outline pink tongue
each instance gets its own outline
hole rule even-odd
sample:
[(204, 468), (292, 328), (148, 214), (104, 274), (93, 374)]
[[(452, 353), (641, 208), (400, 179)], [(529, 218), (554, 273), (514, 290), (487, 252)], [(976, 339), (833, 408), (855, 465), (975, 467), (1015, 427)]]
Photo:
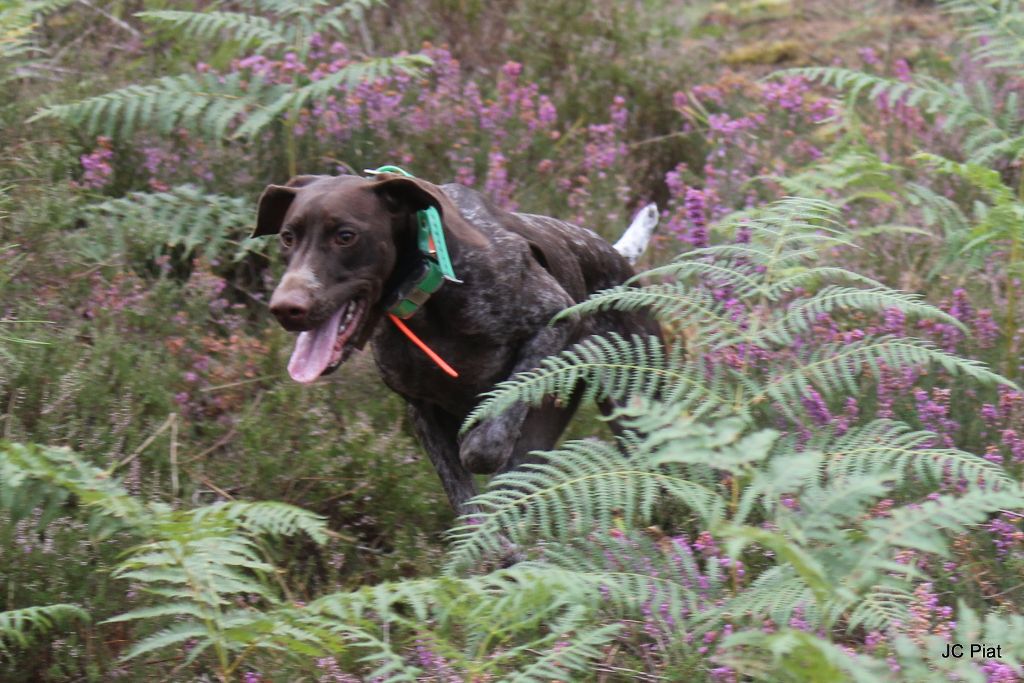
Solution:
[(310, 383), (318, 378), (330, 363), (342, 316), (347, 309), (347, 305), (341, 307), (331, 318), (313, 330), (302, 332), (298, 336), (294, 350), (287, 367), (290, 375), (296, 381), (302, 383)]

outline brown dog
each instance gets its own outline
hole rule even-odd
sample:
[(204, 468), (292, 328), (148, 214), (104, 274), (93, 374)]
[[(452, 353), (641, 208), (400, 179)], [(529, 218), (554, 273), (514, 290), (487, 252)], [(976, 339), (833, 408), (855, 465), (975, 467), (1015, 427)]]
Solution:
[[(288, 369), (294, 380), (306, 383), (331, 372), (372, 337), (375, 358), (385, 383), (407, 401), (418, 438), (426, 450), (456, 511), (467, 512), (466, 501), (475, 494), (472, 473), (502, 473), (526, 461), (529, 452), (553, 447), (577, 405), (556, 406), (550, 401), (533, 409), (521, 403), (472, 427), (459, 441), (458, 428), (484, 392), (518, 372), (537, 368), (541, 360), (594, 333), (658, 334), (658, 327), (646, 317), (611, 312), (583, 319), (571, 317), (550, 325), (553, 315), (596, 291), (617, 285), (634, 274), (629, 262), (603, 239), (591, 231), (552, 218), (502, 211), (471, 189), (455, 184), (439, 187), (423, 180), (383, 173), (374, 179), (351, 176), (298, 176), (284, 186), (270, 185), (260, 198), (255, 236), (278, 233), (288, 269), (272, 296), (270, 310), (287, 330), (300, 332)], [(446, 282), (405, 323), (421, 339), (459, 372), (456, 378), (446, 373), (384, 316), (389, 306), (416, 276), (423, 263), (416, 213), (431, 206), (439, 210), (455, 274), (462, 282)], [(632, 229), (617, 246), (628, 252), (642, 251)], [(649, 219), (640, 240), (644, 245), (654, 225)], [(648, 206), (648, 219), (657, 212)]]

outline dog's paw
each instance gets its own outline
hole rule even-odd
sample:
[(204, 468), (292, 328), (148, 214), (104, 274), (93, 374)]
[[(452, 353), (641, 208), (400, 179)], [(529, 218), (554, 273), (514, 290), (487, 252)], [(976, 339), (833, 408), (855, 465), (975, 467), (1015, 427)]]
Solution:
[(464, 436), (459, 445), (459, 455), (463, 466), (470, 472), (476, 474), (492, 474), (500, 469), (510, 458), (515, 444), (515, 439), (506, 419), (502, 416), (496, 419), (487, 420), (477, 425)]

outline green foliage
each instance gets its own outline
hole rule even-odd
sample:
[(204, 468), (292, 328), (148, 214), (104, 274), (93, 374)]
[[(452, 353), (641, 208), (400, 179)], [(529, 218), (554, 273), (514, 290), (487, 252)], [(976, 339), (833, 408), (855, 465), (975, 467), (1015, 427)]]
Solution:
[(148, 540), (132, 548), (114, 574), (133, 581), (145, 591), (161, 598), (159, 606), (139, 608), (107, 621), (111, 622), (174, 615), (177, 623), (138, 642), (125, 655), (129, 657), (194, 638), (197, 643), (189, 661), (211, 647), (225, 676), (232, 670), (231, 652), (266, 646), (267, 634), (265, 618), (253, 609), (231, 607), (240, 599), (260, 599), (279, 605), (281, 587), (272, 584), (276, 572), (259, 540), (270, 536), (292, 536), (303, 532), (318, 544), (327, 540), (323, 520), (314, 514), (280, 503), (254, 503), (234, 502), (179, 512), (162, 503), (143, 503), (128, 493), (110, 470), (100, 470), (69, 450), (5, 444), (0, 452), (0, 501), (14, 520), (27, 517), (40, 506), (45, 512), (36, 519), (41, 526), (49, 522), (58, 506), (74, 503), (88, 517), (93, 538), (108, 538), (114, 531), (125, 531)]
[[(550, 454), (549, 461), (501, 476), (476, 502), (480, 509), (454, 530), (449, 573), (497, 559), (512, 547), (568, 570), (600, 574), (616, 562), (600, 539), (606, 534), (630, 535), (656, 522), (658, 509), (673, 508), (692, 525), (724, 540), (729, 556), (748, 564), (766, 555), (775, 561), (746, 585), (733, 570), (726, 581), (705, 579), (706, 594), (694, 592), (695, 582), (646, 578), (617, 583), (605, 575), (612, 606), (629, 613), (649, 598), (697, 630), (713, 630), (728, 622), (742, 631), (723, 643), (722, 661), (764, 680), (870, 680), (887, 669), (884, 661), (836, 647), (841, 633), (859, 630), (894, 632), (910, 621), (915, 586), (933, 579), (923, 567), (939, 563), (901, 564), (898, 554), (908, 551), (934, 558), (950, 557), (948, 543), (999, 510), (1022, 510), (1024, 491), (1003, 469), (972, 453), (934, 446), (938, 436), (889, 419), (868, 420), (851, 428), (817, 427), (805, 436), (756, 429), (765, 424), (811, 425), (809, 393), (816, 392), (828, 402), (862, 393), (865, 381), (884, 368), (937, 366), (987, 384), (1009, 382), (978, 363), (943, 352), (917, 340), (867, 332), (843, 343), (808, 340), (818, 314), (855, 322), (888, 309), (956, 326), (956, 321), (921, 300), (841, 269), (814, 264), (824, 249), (845, 242), (834, 221), (838, 212), (824, 201), (790, 200), (728, 220), (717, 229), (728, 234), (741, 227), (750, 231), (750, 242), (696, 249), (673, 263), (637, 277), (633, 284), (596, 294), (562, 316), (647, 307), (670, 328), (685, 311), (687, 362), (681, 365), (681, 350), (666, 355), (657, 341), (591, 340), (497, 387), (467, 421), (468, 425), (517, 401), (538, 403), (546, 391), (562, 397), (583, 381), (592, 395), (613, 400), (627, 432), (619, 444), (573, 442)], [(768, 635), (757, 630), (764, 616), (781, 625), (799, 616), (810, 624), (806, 632), (784, 630)], [(737, 348), (756, 349), (749, 357), (771, 359), (769, 363), (721, 361)], [(701, 281), (729, 288), (732, 307), (701, 289)], [(927, 660), (926, 651), (911, 643), (897, 657)], [(869, 512), (883, 500), (903, 500), (881, 517)], [(668, 282), (639, 285), (654, 276), (674, 278)], [(949, 481), (961, 482), (963, 493), (950, 493)], [(733, 414), (711, 424), (694, 419)], [(944, 680), (928, 673), (919, 680)]]
[(0, 3), (0, 84), (33, 76), (35, 72), (36, 62), (42, 51), (36, 43), (34, 33), (38, 28), (40, 19), (71, 4), (74, 0), (23, 0), (19, 1)]
[(121, 140), (130, 140), (139, 128), (146, 128), (165, 135), (180, 127), (201, 137), (217, 141), (232, 135), (254, 138), (268, 128), (281, 122), (284, 117), (327, 97), (341, 87), (347, 87), (396, 71), (415, 72), (417, 67), (426, 64), (423, 57), (413, 55), (374, 59), (352, 64), (322, 79), (297, 88), (287, 85), (270, 83), (257, 76), (237, 72), (224, 76), (210, 73), (188, 74), (164, 77), (149, 85), (133, 85), (73, 103), (43, 107), (29, 122), (52, 117), (92, 135), (106, 135)]
[[(885, 98), (888, 102), (918, 108), (938, 123), (941, 116), (941, 131), (963, 133), (953, 154), (920, 153), (914, 158), (943, 174), (960, 178), (980, 198), (973, 201), (970, 219), (950, 200), (913, 182), (905, 185), (913, 205), (920, 207), (926, 224), (942, 215), (950, 254), (938, 267), (947, 266), (961, 256), (974, 257), (972, 263), (982, 263), (986, 255), (1002, 251), (1009, 273), (1020, 273), (1024, 265), (1024, 233), (1021, 228), (1024, 211), (1024, 175), (1020, 171), (1020, 161), (1024, 156), (1024, 123), (1018, 91), (1004, 88), (1024, 67), (1024, 54), (1021, 37), (1024, 24), (1024, 10), (1018, 2), (978, 0), (943, 0), (941, 6), (956, 20), (968, 62), (978, 70), (978, 75), (951, 81), (916, 73), (909, 81), (839, 67), (820, 67), (790, 70), (785, 73), (798, 74), (835, 87), (847, 93), (852, 111), (857, 100)], [(1004, 315), (1004, 336), (1008, 355), (1017, 329), (1018, 303), (1016, 287), (1008, 287)], [(1005, 372), (1012, 377), (1016, 372), (1016, 363), (1009, 361)], [(875, 186), (892, 190), (892, 183), (883, 178)]]
[[(30, 121), (52, 118), (73, 126), (90, 135), (103, 134), (119, 140), (130, 140), (140, 127), (166, 134), (178, 128), (208, 139), (219, 141), (230, 135), (255, 137), (268, 128), (284, 122), (287, 116), (293, 117), (302, 108), (323, 100), (340, 89), (396, 71), (411, 73), (428, 62), (423, 56), (404, 55), (353, 62), (319, 80), (296, 85), (269, 82), (264, 76), (237, 72), (223, 76), (215, 73), (184, 74), (164, 77), (148, 85), (133, 85), (76, 102), (42, 107)], [(264, 49), (304, 51), (312, 33), (327, 31), (344, 34), (343, 17), (362, 12), (371, 2), (356, 0), (324, 11), (329, 3), (255, 3), (257, 9), (269, 9), (275, 18), (232, 12), (153, 11), (141, 13), (142, 18), (168, 25), (180, 41), (206, 40), (215, 35), (228, 34), (237, 40), (240, 48), (256, 42)]]
[[(712, 666), (729, 665), (740, 680), (982, 680), (975, 662), (939, 660), (945, 641), (1004, 643), (1004, 664), (1020, 668), (1024, 620), (993, 605), (1009, 605), (1020, 559), (980, 559), (951, 591), (945, 563), (989, 548), (976, 526), (1023, 509), (1021, 489), (1009, 471), (938, 434), (895, 419), (872, 419), (870, 397), (879, 381), (899, 370), (927, 371), (923, 385), (955, 377), (982, 401), (1010, 383), (981, 365), (921, 341), (880, 332), (878, 318), (894, 309), (914, 322), (961, 329), (960, 321), (874, 277), (835, 264), (870, 237), (948, 242), (948, 270), (969, 277), (973, 265), (1017, 242), (1017, 101), (992, 96), (991, 85), (922, 80), (906, 86), (877, 76), (849, 87), (914, 101), (967, 132), (965, 152), (886, 163), (856, 143), (803, 174), (766, 179), (789, 194), (816, 197), (734, 215), (716, 227), (715, 237), (752, 239), (697, 250), (628, 284), (596, 295), (563, 315), (650, 310), (663, 324), (665, 339), (592, 338), (497, 388), (466, 424), (520, 401), (567, 400), (575, 390), (615, 406), (624, 431), (614, 441), (569, 441), (539, 463), (499, 477), (460, 522), (442, 558), (440, 529), (449, 522), (432, 470), (403, 428), (400, 404), (378, 387), (368, 355), (354, 357), (341, 380), (302, 388), (278, 381), (288, 337), (246, 304), (266, 293), (220, 276), (255, 248), (245, 240), (256, 188), (286, 173), (277, 153), (321, 170), (351, 159), (350, 150), (288, 130), (327, 98), (387, 69), (415, 69), (417, 57), (355, 62), (348, 71), (291, 84), (203, 73), (157, 78), (205, 58), (216, 68), (253, 50), (272, 59), (292, 50), (303, 56), (315, 31), (372, 54), (388, 54), (425, 36), (450, 45), (467, 76), (495, 72), (507, 58), (519, 59), (571, 123), (544, 142), (543, 156), (591, 142), (588, 126), (613, 92), (627, 95), (630, 127), (660, 143), (631, 148), (620, 170), (577, 188), (621, 212), (618, 180), (643, 178), (633, 167), (636, 148), (659, 160), (650, 169), (673, 167), (693, 153), (663, 136), (682, 77), (676, 50), (665, 50), (711, 3), (689, 8), (518, 0), (506, 6), (444, 0), (363, 15), (377, 4), (369, 1), (241, 0), (203, 5), (204, 12), (147, 1), (148, 45), (94, 56), (92, 25), (74, 45), (111, 68), (70, 97), (11, 95), (20, 107), (44, 106), (30, 130), (56, 152), (38, 156), (9, 125), (1, 173), (19, 192), (0, 193), (0, 432), (19, 441), (69, 446), (0, 445), (0, 679), (104, 680), (118, 669), (128, 678), (241, 680), (250, 669), (271, 680), (709, 680)], [(970, 39), (990, 38), (974, 52), (996, 82), (1019, 64), (1019, 11), (1012, 3), (946, 2)], [(70, 186), (85, 139), (70, 143), (59, 123), (84, 136), (109, 133), (116, 165), (104, 199)], [(445, 132), (409, 149), (417, 163), (478, 164), (500, 131)], [(929, 579), (962, 599), (949, 637), (921, 627), (918, 590)], [(52, 31), (75, 32), (82, 25), (62, 13), (0, 60), (0, 69), (23, 80)], [(555, 215), (583, 199), (565, 191), (548, 171), (520, 179), (517, 200), (558, 202), (530, 207)], [(160, 149), (186, 160), (171, 179), (153, 172), (152, 186), (171, 189), (118, 195), (143, 186), (136, 153), (167, 137)], [(713, 11), (701, 32), (722, 34), (731, 22), (759, 21), (786, 3), (751, 3)], [(838, 223), (862, 205), (898, 205), (898, 219), (849, 230)], [(847, 424), (817, 418), (813, 395), (836, 414), (846, 396), (859, 396), (861, 415)], [(149, 82), (91, 97), (146, 71)], [(509, 178), (539, 162), (534, 154), (509, 166)], [(179, 277), (152, 277), (169, 255)], [(942, 179), (933, 187), (912, 179), (925, 170)], [(0, 14), (44, 3), (0, 3)], [(383, 27), (380, 53), (366, 30)], [(863, 634), (876, 631), (879, 644), (868, 647)]]
[(957, 609), (957, 627), (948, 639), (930, 635), (918, 642), (903, 635), (893, 637), (893, 646), (900, 669), (895, 675), (887, 663), (879, 659), (852, 652), (816, 635), (801, 631), (785, 629), (772, 633), (746, 631), (729, 637), (725, 642), (726, 652), (717, 658), (719, 662), (745, 671), (755, 680), (782, 681), (861, 681), (868, 683), (880, 680), (934, 681), (961, 680), (982, 683), (988, 679), (968, 658), (940, 657), (949, 643), (1005, 643), (1003, 661), (1010, 666), (1022, 659), (1018, 638), (1024, 623), (1019, 615), (987, 614), (983, 623), (975, 612), (962, 602)]
[(404, 55), (400, 56), (373, 59), (347, 66), (336, 72), (283, 94), (258, 107), (237, 130), (236, 135), (254, 137), (278, 120), (285, 114), (293, 117), (302, 108), (309, 107), (330, 97), (340, 89), (350, 88), (364, 81), (371, 81), (391, 73), (403, 72), (407, 74), (417, 74), (419, 68), (429, 64), (429, 59), (422, 55)]
[[(587, 576), (599, 576), (614, 608), (634, 615), (648, 598), (677, 619), (690, 613), (689, 626), (700, 630), (719, 628), (723, 622), (753, 627), (725, 643), (724, 661), (753, 676), (788, 670), (788, 680), (845, 680), (856, 671), (884, 671), (886, 662), (840, 650), (830, 638), (859, 628), (887, 631), (909, 622), (913, 585), (928, 578), (919, 568), (896, 561), (897, 552), (908, 547), (935, 557), (948, 557), (946, 542), (999, 509), (1022, 509), (1024, 494), (1019, 485), (978, 456), (918, 446), (907, 451), (876, 437), (894, 426), (879, 421), (866, 424), (863, 430), (845, 437), (820, 438), (817, 448), (802, 449), (793, 439), (780, 439), (770, 431), (745, 433), (742, 421), (726, 420), (709, 427), (681, 417), (669, 407), (647, 405), (623, 409), (621, 415), (645, 437), (631, 438), (626, 461), (611, 448), (582, 441), (552, 455), (551, 464), (529, 466), (525, 472), (503, 475), (488, 492), (475, 499), (481, 510), (455, 532), (450, 570), (479, 564), (481, 557), (500, 557), (511, 541), (523, 551), (534, 543), (544, 561)], [(730, 556), (752, 558), (754, 547), (769, 550), (777, 563), (746, 586), (734, 583), (731, 595), (719, 581), (715, 592), (697, 593), (694, 581), (672, 580), (662, 571), (638, 573), (614, 571), (614, 556), (600, 540), (617, 529), (640, 529), (655, 521), (653, 511), (674, 501), (693, 513), (695, 524), (726, 540)], [(901, 455), (926, 470), (933, 481), (944, 473), (943, 460), (950, 457), (986, 471), (988, 484), (966, 477), (969, 493), (932, 495), (926, 502), (895, 507), (887, 517), (870, 517), (869, 509), (892, 492), (903, 476), (896, 468), (870, 459), (871, 469), (849, 466), (850, 443), (870, 443), (876, 452)], [(769, 635), (757, 630), (764, 616), (785, 625), (799, 612), (810, 623), (809, 632), (782, 631)], [(767, 670), (747, 648), (770, 650), (776, 658)], [(931, 660), (927, 650), (912, 646), (900, 656)], [(650, 555), (634, 544), (623, 553), (633, 562)], [(592, 467), (583, 459), (588, 455), (601, 461)], [(916, 680), (944, 680), (930, 674)], [(821, 628), (829, 637), (812, 635)]]
[(252, 0), (241, 3), (249, 12), (211, 10), (203, 12), (172, 10), (143, 11), (135, 15), (154, 25), (170, 27), (182, 40), (210, 41), (214, 40), (231, 41), (239, 51), (253, 46), (261, 53), (273, 47), (282, 52), (289, 51), (304, 54), (309, 46), (309, 38), (315, 33), (332, 33), (343, 36), (348, 33), (346, 19), (360, 20), (370, 8), (383, 4), (380, 0), (348, 0), (339, 4), (322, 0), (310, 2), (298, 2), (294, 0)]
[[(541, 368), (497, 385), (470, 416), (462, 429), (518, 400), (536, 404), (548, 393), (564, 399), (580, 382), (586, 382), (588, 395), (624, 403), (637, 397), (653, 399), (660, 393), (684, 402), (679, 409), (698, 414), (764, 415), (767, 406), (797, 422), (805, 411), (800, 398), (812, 388), (828, 400), (859, 393), (865, 375), (878, 377), (879, 367), (897, 368), (935, 365), (952, 374), (965, 376), (986, 384), (1010, 383), (978, 362), (945, 353), (925, 341), (882, 334), (860, 334), (857, 339), (818, 344), (797, 344), (797, 339), (806, 338), (818, 315), (826, 313), (840, 320), (893, 309), (905, 315), (959, 325), (954, 318), (915, 296), (894, 290), (850, 271), (814, 263), (827, 248), (849, 244), (837, 227), (838, 209), (825, 201), (789, 198), (763, 208), (730, 215), (717, 229), (728, 234), (742, 227), (752, 232), (750, 243), (717, 245), (687, 252), (674, 262), (636, 277), (632, 283), (601, 292), (561, 313), (561, 317), (611, 310), (633, 311), (644, 306), (669, 327), (685, 319), (686, 349), (697, 357), (694, 362), (681, 364), (682, 351), (677, 345), (667, 352), (657, 340), (629, 343), (622, 339), (588, 340), (544, 362)], [(701, 362), (740, 347), (778, 359), (766, 368), (751, 360), (737, 363)], [(704, 280), (732, 290), (731, 309), (698, 284)], [(667, 282), (637, 286), (642, 278), (665, 277)], [(747, 317), (735, 318), (736, 310), (742, 310)]]
[(88, 261), (107, 264), (121, 259), (126, 267), (180, 250), (176, 256), (187, 262), (194, 257), (237, 261), (258, 250), (256, 243), (248, 239), (254, 217), (251, 202), (247, 199), (203, 192), (192, 186), (185, 185), (172, 188), (166, 192), (134, 193), (88, 206), (83, 216), (89, 225), (89, 229), (72, 235), (69, 241), (76, 252)]
[[(543, 681), (559, 670), (586, 671), (618, 627), (590, 623), (598, 602), (598, 581), (546, 566), (523, 565), (480, 577), (428, 579), (380, 584), (363, 589), (326, 595), (304, 606), (297, 606), (273, 562), (269, 539), (305, 534), (318, 545), (328, 540), (323, 518), (282, 503), (231, 502), (181, 511), (160, 503), (141, 503), (105, 472), (68, 450), (5, 444), (0, 452), (0, 503), (16, 520), (53, 501), (77, 506), (95, 522), (91, 525), (95, 536), (105, 538), (114, 527), (142, 540), (127, 552), (113, 574), (153, 597), (153, 603), (110, 618), (105, 623), (137, 621), (164, 625), (135, 643), (124, 653), (125, 660), (190, 641), (186, 664), (212, 651), (218, 674), (227, 681), (243, 663), (264, 653), (280, 661), (283, 656), (336, 655), (350, 651), (371, 668), (370, 674), (391, 681), (414, 680), (419, 669), (402, 660), (408, 638), (422, 636), (422, 623), (431, 622), (433, 639), (450, 639), (445, 648), (464, 648), (464, 667), (481, 672), (516, 670), (515, 681)], [(0, 614), (0, 633), (23, 641), (30, 628), (43, 628), (56, 619), (83, 615), (77, 607), (55, 606)], [(564, 648), (556, 642), (571, 635), (573, 640)]]
[(0, 658), (11, 649), (11, 644), (22, 646), (29, 645), (30, 639), (74, 621), (89, 621), (89, 615), (77, 605), (63, 604), (37, 606), (0, 612)]
[(69, 125), (81, 128), (89, 135), (104, 135), (129, 140), (140, 127), (147, 127), (165, 136), (179, 126), (214, 140), (226, 137), (229, 128), (236, 120), (282, 96), (284, 88), (271, 86), (258, 79), (250, 80), (237, 73), (222, 77), (216, 74), (200, 73), (164, 77), (151, 84), (130, 86), (70, 104), (53, 105), (40, 110), (29, 122), (47, 118), (55, 118)]
[[(21, 336), (12, 331), (12, 327), (29, 325), (42, 321), (23, 321), (0, 318), (0, 358), (10, 367), (17, 361), (10, 349), (14, 344), (36, 344), (45, 343), (34, 339)], [(0, 271), (0, 289), (5, 288), (16, 273), (19, 258), (6, 258), (8, 252), (13, 253), (17, 245), (0, 245), (0, 258), (4, 266)], [(0, 380), (4, 379), (3, 374), (0, 370)], [(3, 188), (0, 188), (0, 198), (2, 198)], [(0, 217), (4, 216), (0, 212)]]
[[(545, 394), (566, 395), (582, 381), (592, 396), (612, 400), (625, 431), (616, 442), (572, 441), (540, 463), (500, 476), (474, 502), (478, 509), (455, 528), (444, 574), (329, 593), (298, 606), (288, 577), (273, 562), (279, 538), (302, 534), (320, 545), (328, 539), (322, 518), (284, 504), (231, 502), (185, 510), (131, 496), (113, 476), (119, 465), (102, 470), (68, 450), (9, 445), (0, 454), (0, 503), (12, 518), (43, 524), (59, 511), (80, 510), (95, 538), (126, 535), (136, 539), (113, 573), (149, 597), (146, 604), (112, 616), (106, 623), (139, 622), (143, 633), (123, 655), (127, 660), (192, 644), (183, 662), (208, 665), (226, 680), (265, 660), (300, 668), (312, 657), (327, 657), (349, 670), (388, 681), (414, 680), (425, 671), (410, 653), (423, 642), (459, 674), (536, 681), (592, 670), (629, 621), (648, 619), (664, 628), (709, 634), (727, 624), (739, 633), (718, 649), (723, 660), (756, 677), (828, 680), (871, 675), (886, 663), (870, 654), (851, 655), (837, 646), (844, 633), (866, 630), (897, 631), (909, 621), (916, 588), (949, 553), (949, 542), (999, 510), (1024, 510), (1024, 491), (1001, 468), (976, 455), (933, 444), (937, 436), (891, 420), (869, 420), (846, 429), (819, 429), (807, 437), (763, 428), (764, 424), (806, 424), (811, 417), (801, 398), (812, 388), (833, 400), (860, 387), (884, 363), (893, 368), (931, 363), (986, 383), (1007, 382), (982, 366), (909, 339), (871, 333), (849, 343), (801, 343), (818, 313), (854, 322), (887, 308), (952, 324), (951, 318), (923, 302), (841, 269), (816, 265), (822, 252), (845, 241), (826, 202), (790, 199), (719, 225), (719, 231), (749, 230), (749, 242), (700, 249), (652, 273), (667, 281), (600, 292), (565, 316), (647, 306), (673, 330), (678, 310), (686, 310), (685, 344), (665, 348), (655, 340), (595, 339), (498, 388), (473, 419), (516, 401), (539, 401)], [(644, 533), (673, 509), (673, 524), (706, 531), (724, 544), (725, 557), (704, 559)], [(727, 284), (746, 317), (700, 291), (701, 280)], [(716, 361), (737, 348), (760, 348), (771, 363)], [(799, 616), (809, 624), (807, 631), (760, 632), (765, 616), (782, 625)], [(897, 661), (924, 662), (923, 644), (897, 640)], [(898, 559), (908, 549), (935, 562), (907, 564)], [(668, 651), (684, 658), (693, 646), (676, 642)], [(520, 561), (511, 569), (492, 569), (512, 556)], [(884, 501), (891, 503), (886, 515), (871, 514)], [(741, 565), (758, 571), (744, 580)]]
[[(622, 409), (619, 416), (644, 436), (630, 438), (626, 460), (613, 446), (579, 441), (552, 455), (550, 463), (502, 476), (491, 490), (475, 499), (481, 511), (454, 531), (450, 570), (479, 564), (482, 558), (500, 556), (511, 543), (526, 545), (537, 539), (568, 545), (581, 536), (621, 525), (641, 528), (655, 521), (655, 511), (672, 499), (690, 512), (696, 525), (729, 540), (729, 552), (736, 557), (751, 543), (773, 550), (780, 568), (763, 573), (749, 588), (733, 597), (719, 612), (705, 612), (699, 619), (768, 615), (777, 623), (787, 623), (800, 604), (808, 606), (807, 617), (827, 630), (842, 622), (846, 627), (889, 628), (907, 618), (905, 597), (921, 575), (914, 567), (893, 563), (894, 553), (906, 547), (941, 556), (948, 555), (944, 539), (1001, 508), (1020, 509), (1024, 499), (1020, 486), (994, 465), (973, 454), (922, 445), (931, 434), (908, 434), (905, 426), (875, 420), (845, 435), (821, 436), (805, 450), (794, 438), (779, 439), (772, 431), (746, 433), (744, 422), (733, 417), (709, 427), (683, 417), (671, 406), (646, 404)], [(944, 494), (920, 504), (905, 505), (882, 519), (865, 515), (870, 507), (910, 481), (904, 470), (913, 469), (926, 474), (913, 482), (941, 486), (951, 466), (958, 466), (971, 491), (962, 495)], [(555, 555), (545, 548), (544, 555), (577, 561), (573, 555)], [(645, 593), (637, 590), (630, 599), (641, 600)], [(797, 498), (799, 509), (782, 501)]]

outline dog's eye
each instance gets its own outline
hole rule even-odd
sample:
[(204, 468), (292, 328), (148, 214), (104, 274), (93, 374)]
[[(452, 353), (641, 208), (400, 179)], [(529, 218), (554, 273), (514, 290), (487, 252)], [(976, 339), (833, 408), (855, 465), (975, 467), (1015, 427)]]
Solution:
[(291, 248), (295, 241), (295, 235), (291, 230), (285, 229), (280, 234), (280, 240), (283, 246), (287, 248)]
[(354, 243), (357, 237), (356, 233), (350, 230), (344, 229), (336, 232), (333, 239), (335, 243), (340, 246), (348, 246)]

